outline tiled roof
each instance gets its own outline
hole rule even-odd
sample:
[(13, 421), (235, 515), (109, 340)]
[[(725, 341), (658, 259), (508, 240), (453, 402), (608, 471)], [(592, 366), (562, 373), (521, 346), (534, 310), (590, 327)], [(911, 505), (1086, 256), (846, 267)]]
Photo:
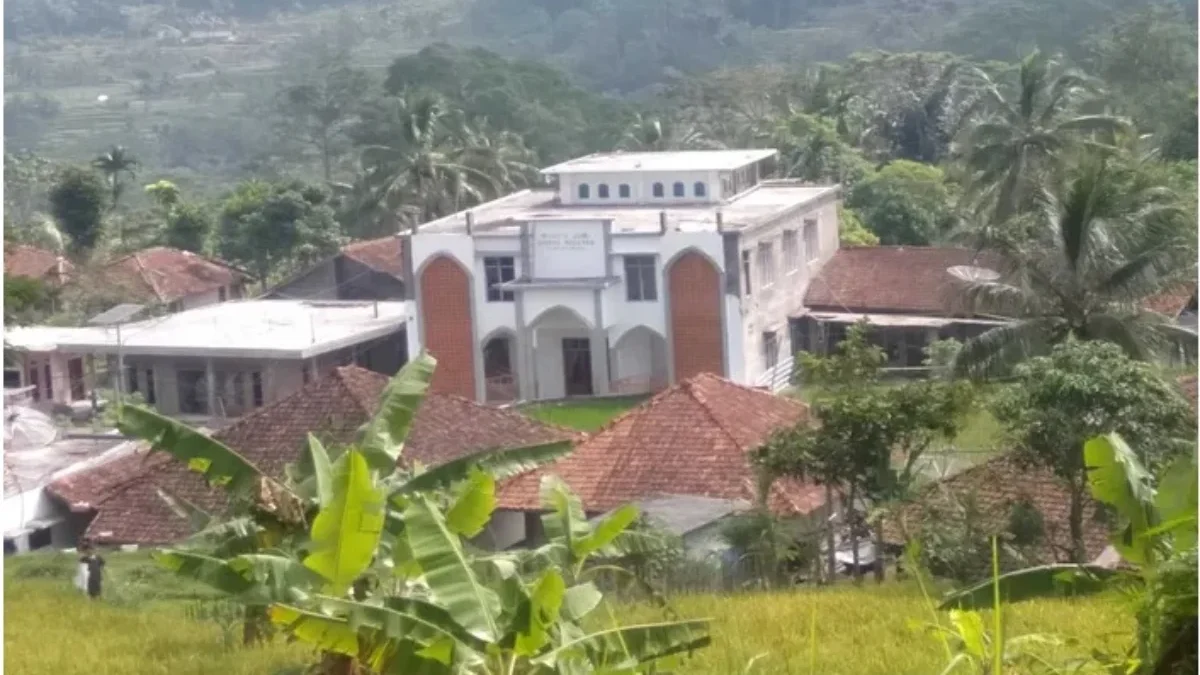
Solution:
[(74, 267), (57, 253), (33, 246), (6, 242), (4, 246), (4, 274), (13, 277), (26, 277), (61, 283)]
[[(376, 409), (388, 377), (352, 366), (335, 369), (333, 373), (302, 388), (299, 392), (251, 413), (213, 435), (270, 475), (282, 479), (286, 465), (297, 460), (311, 430), (328, 445), (347, 444)], [(87, 536), (103, 542), (151, 544), (176, 540), (188, 534), (187, 525), (163, 503), (156, 490), (159, 486), (208, 510), (220, 512), (227, 505), (222, 491), (208, 488), (199, 476), (166, 457), (135, 474), (114, 480), (111, 476), (130, 473), (120, 468), (112, 472), (91, 472), (70, 484), (55, 488), (65, 495), (97, 496), (91, 507), (99, 512), (87, 530)], [(404, 458), (430, 467), (475, 452), (577, 438), (577, 433), (538, 422), (515, 411), (482, 406), (458, 397), (430, 394), (419, 409), (404, 450)]]
[(341, 248), (342, 254), (376, 271), (388, 274), (401, 280), (404, 278), (403, 239), (397, 236), (392, 235), (381, 238), (350, 243)]
[[(904, 544), (903, 531), (916, 536), (923, 520), (938, 518), (953, 505), (951, 497), (960, 500), (973, 496), (981, 520), (977, 525), (985, 532), (999, 532), (1007, 529), (1013, 506), (1026, 500), (1042, 514), (1044, 529), (1043, 541), (1030, 552), (1041, 563), (1069, 561), (1071, 546), (1069, 519), (1070, 494), (1066, 485), (1048, 469), (1023, 465), (1010, 454), (1004, 454), (964, 470), (925, 488), (913, 502), (899, 509), (893, 518), (885, 519), (885, 538), (889, 543)], [(1110, 526), (1102, 517), (1098, 504), (1085, 494), (1083, 526), (1087, 560), (1095, 559), (1109, 543)]]
[[(808, 419), (808, 408), (802, 402), (735, 384), (711, 374), (701, 374), (666, 390), (618, 418), (580, 443), (574, 452), (543, 471), (558, 475), (579, 494), (587, 512), (602, 512), (633, 501), (669, 494), (755, 501), (756, 479), (748, 454), (758, 447), (776, 430)], [(768, 504), (776, 513), (804, 515), (823, 505), (823, 490), (793, 481), (778, 481), (773, 487)], [(500, 508), (524, 510), (540, 509), (538, 494), (541, 472), (532, 472), (511, 480), (497, 491)]]
[(169, 303), (190, 295), (212, 291), (221, 287), (244, 283), (252, 279), (249, 273), (217, 260), (186, 251), (165, 247), (155, 247), (138, 251), (105, 264), (101, 273), (105, 282), (123, 287), (134, 297), (156, 302)]
[(74, 512), (86, 512), (92, 510), (129, 482), (152, 468), (160, 466), (170, 460), (166, 455), (149, 455), (147, 447), (140, 443), (137, 450), (87, 470), (77, 472), (61, 478), (48, 485), (46, 489), (53, 495), (65, 503)]
[[(943, 247), (905, 247), (878, 246), (842, 248), (821, 269), (809, 284), (804, 303), (807, 308), (830, 311), (928, 314), (946, 316), (955, 315), (955, 280), (947, 271), (951, 266), (971, 265), (976, 253), (970, 249)], [(982, 254), (974, 264), (997, 270), (997, 262), (989, 254)]]
[(1179, 316), (1188, 306), (1197, 293), (1197, 284), (1191, 284), (1184, 284), (1147, 298), (1143, 303), (1146, 309), (1175, 318)]

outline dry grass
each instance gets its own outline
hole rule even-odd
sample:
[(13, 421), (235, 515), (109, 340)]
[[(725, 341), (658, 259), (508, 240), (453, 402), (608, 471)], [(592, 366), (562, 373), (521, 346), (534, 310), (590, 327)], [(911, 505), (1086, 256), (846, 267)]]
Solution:
[[(153, 567), (143, 555), (113, 554), (105, 599), (93, 603), (70, 586), (74, 560), (69, 556), (27, 556), (5, 560), (5, 671), (27, 675), (202, 675), (271, 675), (287, 668), (314, 662), (312, 651), (280, 641), (259, 649), (227, 648), (221, 627), (215, 621), (191, 619), (186, 610), (206, 594)], [(697, 594), (678, 597), (671, 603), (682, 616), (713, 618), (713, 645), (685, 662), (678, 672), (693, 675), (785, 675), (819, 673), (826, 675), (926, 674), (940, 672), (945, 662), (940, 644), (911, 626), (931, 620), (921, 596), (912, 584), (889, 582), (879, 587), (868, 581), (861, 588), (848, 584), (834, 588), (734, 595)], [(1058, 654), (1085, 654), (1092, 648), (1115, 650), (1129, 643), (1132, 617), (1118, 598), (1100, 597), (1029, 602), (1008, 608), (1010, 636), (1039, 631), (1079, 640), (1079, 644)], [(621, 607), (614, 612), (623, 623), (661, 619), (661, 610), (643, 606)], [(815, 662), (812, 657), (809, 629), (814, 610), (817, 616)], [(762, 654), (749, 671), (746, 664)]]

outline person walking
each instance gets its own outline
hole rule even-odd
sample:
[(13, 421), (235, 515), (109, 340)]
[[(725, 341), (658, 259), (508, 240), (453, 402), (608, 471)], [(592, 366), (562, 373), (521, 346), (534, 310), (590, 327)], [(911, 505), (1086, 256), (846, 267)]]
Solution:
[(103, 571), (105, 560), (93, 550), (90, 544), (85, 544), (79, 549), (82, 554), (80, 561), (80, 571), (84, 577), (83, 582), (86, 592), (90, 598), (97, 599), (101, 596)]

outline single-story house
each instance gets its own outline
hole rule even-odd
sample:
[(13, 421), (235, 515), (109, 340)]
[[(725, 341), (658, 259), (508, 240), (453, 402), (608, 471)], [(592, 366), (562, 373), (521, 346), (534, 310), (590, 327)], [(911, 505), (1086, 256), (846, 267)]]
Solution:
[(376, 239), (355, 242), (345, 245), (334, 255), (266, 292), (263, 297), (269, 299), (405, 300), (405, 268), (403, 256), (403, 238), (394, 235)]
[(687, 555), (695, 559), (710, 560), (715, 556), (719, 556), (730, 548), (722, 536), (722, 528), (734, 517), (747, 512), (753, 507), (749, 501), (742, 499), (726, 499), (687, 495), (660, 495), (633, 502), (644, 521), (664, 532), (679, 538)]
[[(759, 503), (759, 480), (749, 454), (760, 447), (776, 430), (808, 420), (808, 408), (803, 402), (737, 384), (706, 372), (672, 386), (614, 420), (579, 443), (573, 453), (540, 470), (515, 477), (498, 488), (498, 508), (511, 513), (497, 516), (508, 541), (536, 541), (540, 536), (540, 522), (524, 516), (539, 512), (540, 476), (547, 473), (559, 476), (578, 494), (589, 517), (627, 504), (667, 494)], [(775, 514), (792, 519), (821, 518), (827, 510), (823, 490), (817, 486), (793, 480), (778, 480), (771, 486), (765, 502)]]
[(117, 388), (116, 375), (123, 365), (121, 385), (126, 393), (137, 392), (164, 414), (205, 418), (237, 416), (283, 398), (340, 365), (357, 364), (391, 376), (407, 361), (406, 325), (411, 314), (409, 302), (263, 300), (242, 300), (216, 304), (119, 326), (62, 328), (41, 326), (11, 328), (4, 337), (24, 380), (17, 386), (34, 386), (34, 402), (64, 405), (86, 400), (95, 388)]
[(997, 270), (997, 262), (987, 255), (963, 248), (934, 247), (880, 246), (841, 248), (812, 280), (806, 293), (803, 312), (792, 317), (793, 344), (816, 354), (827, 354), (843, 339), (847, 327), (866, 318), (874, 328), (872, 340), (887, 352), (887, 366), (895, 368), (921, 367), (927, 344), (940, 339), (970, 339), (1004, 322), (968, 315), (959, 299), (960, 282), (951, 274), (950, 269), (977, 266)]
[(52, 286), (60, 286), (68, 280), (75, 267), (61, 255), (61, 254), (29, 245), (4, 242), (4, 275), (10, 277), (22, 277), (36, 279)]
[(245, 297), (246, 286), (255, 279), (250, 273), (222, 261), (191, 252), (168, 247), (153, 247), (128, 254), (103, 264), (97, 272), (97, 278), (82, 280), (87, 283), (104, 285), (119, 292), (130, 301), (150, 305), (164, 305), (171, 311), (181, 311)]
[[(168, 507), (158, 494), (158, 488), (182, 497), (214, 513), (221, 513), (229, 504), (221, 488), (209, 488), (200, 476), (163, 453), (141, 454), (121, 459), (119, 464), (77, 473), (51, 484), (48, 491), (75, 512), (91, 517), (85, 536), (96, 543), (154, 545), (175, 542), (190, 535), (189, 524)], [(248, 414), (212, 435), (271, 475), (283, 480), (286, 465), (300, 459), (309, 432), (315, 433), (329, 448), (352, 442), (358, 429), (376, 412), (388, 377), (356, 366), (339, 367), (286, 397)], [(541, 423), (512, 410), (484, 406), (453, 395), (429, 394), (417, 413), (401, 460), (431, 467), (475, 452), (577, 439), (577, 432)]]

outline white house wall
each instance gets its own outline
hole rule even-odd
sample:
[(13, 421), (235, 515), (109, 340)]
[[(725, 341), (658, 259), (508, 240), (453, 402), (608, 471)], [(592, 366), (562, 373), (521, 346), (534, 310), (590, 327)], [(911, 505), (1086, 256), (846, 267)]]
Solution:
[[(720, 200), (720, 171), (708, 171), (641, 172), (622, 173), (575, 173), (559, 175), (559, 197), (563, 205), (584, 205), (657, 204), (670, 205), (712, 203)], [(676, 182), (683, 182), (685, 187), (685, 197), (674, 197), (672, 185)], [(705, 182), (705, 197), (695, 197), (693, 187), (697, 181)], [(579, 200), (578, 187), (584, 183), (589, 184), (589, 199)], [(609, 199), (598, 198), (598, 186), (603, 183), (609, 185)], [(619, 198), (619, 187), (622, 183), (630, 185), (631, 193), (629, 198)], [(653, 197), (653, 184), (660, 181), (664, 187), (664, 197)]]

